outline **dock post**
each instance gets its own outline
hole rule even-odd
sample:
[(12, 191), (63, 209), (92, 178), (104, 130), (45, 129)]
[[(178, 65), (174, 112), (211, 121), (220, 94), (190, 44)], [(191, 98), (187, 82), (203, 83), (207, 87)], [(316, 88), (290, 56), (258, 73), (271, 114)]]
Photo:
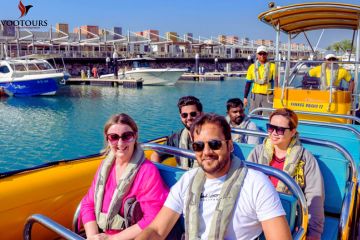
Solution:
[(114, 49), (113, 57), (114, 65), (114, 79), (118, 79), (118, 64), (117, 59), (118, 61), (118, 55), (116, 51), (116, 49)]
[(195, 74), (199, 74), (199, 55), (197, 52), (195, 55)]

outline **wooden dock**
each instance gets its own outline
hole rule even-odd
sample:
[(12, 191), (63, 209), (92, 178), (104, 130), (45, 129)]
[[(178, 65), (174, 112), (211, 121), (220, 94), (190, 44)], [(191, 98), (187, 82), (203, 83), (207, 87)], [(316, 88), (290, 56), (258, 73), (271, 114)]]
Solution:
[(222, 81), (226, 78), (224, 77), (245, 77), (246, 75), (246, 71), (238, 71), (236, 72), (208, 72), (204, 74), (197, 74), (189, 73), (185, 73), (181, 76), (179, 80), (201, 81)]
[(104, 86), (111, 86), (115, 87), (122, 86), (125, 88), (141, 88), (143, 84), (143, 79), (124, 79), (104, 78), (69, 78), (66, 82), (67, 85), (83, 85)]

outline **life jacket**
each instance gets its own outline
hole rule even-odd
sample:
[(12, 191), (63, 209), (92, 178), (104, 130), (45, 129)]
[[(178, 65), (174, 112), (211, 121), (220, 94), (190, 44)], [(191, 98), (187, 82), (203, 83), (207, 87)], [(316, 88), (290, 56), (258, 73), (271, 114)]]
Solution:
[[(137, 145), (135, 150), (132, 156), (130, 161), (126, 167), (117, 184), (117, 187), (114, 192), (109, 206), (108, 212), (106, 213), (101, 212), (106, 182), (108, 178), (111, 169), (114, 163), (115, 159), (114, 153), (111, 150), (101, 165), (95, 187), (94, 199), (95, 207), (95, 212), (97, 224), (103, 231), (111, 229), (114, 230), (122, 230), (126, 228), (129, 224), (126, 219), (119, 214), (122, 204), (122, 200), (125, 195), (130, 189), (138, 171), (145, 159), (143, 150), (140, 145)], [(125, 211), (124, 216), (129, 215)]]
[[(243, 185), (247, 170), (246, 164), (231, 153), (231, 166), (222, 187), (217, 205), (213, 214), (208, 237), (209, 240), (224, 239), (228, 225), (231, 221), (238, 197)], [(206, 179), (205, 173), (202, 168), (197, 168), (196, 174), (190, 181), (185, 211), (185, 239), (190, 240), (199, 239), (199, 210), (200, 198)]]
[[(179, 140), (179, 148), (186, 149), (188, 149), (188, 147), (191, 141), (190, 134), (189, 130), (186, 128), (184, 128), (181, 132)], [(193, 159), (189, 159), (184, 157), (178, 157), (180, 167), (187, 170), (191, 167), (188, 166), (192, 166), (192, 168), (197, 167), (198, 167), (198, 165), (197, 161)], [(193, 164), (189, 164), (190, 160)]]
[[(321, 85), (320, 88), (321, 90), (325, 90), (329, 85), (327, 83), (327, 78), (326, 67), (327, 63), (322, 63), (321, 68), (321, 74), (320, 81)], [(334, 64), (333, 67), (332, 79), (330, 79), (329, 83), (333, 82), (332, 83), (334, 87), (335, 86), (334, 84), (338, 78), (339, 70), (339, 68), (337, 64)], [(328, 70), (331, 72), (331, 69)], [(331, 78), (331, 73), (330, 76)]]
[[(304, 149), (301, 144), (299, 139), (298, 132), (293, 137), (287, 149), (287, 153), (285, 159), (283, 170), (285, 172), (293, 178), (297, 182), (299, 186), (303, 188), (305, 183), (304, 176), (304, 167), (305, 163), (302, 159), (304, 151)], [(269, 138), (266, 138), (264, 141), (262, 150), (259, 157), (259, 163), (265, 165), (269, 166), (273, 158), (274, 151), (274, 147)], [(279, 180), (275, 190), (283, 192), (288, 192), (288, 190), (284, 183)]]
[(255, 77), (254, 82), (260, 85), (263, 85), (269, 83), (270, 79), (270, 63), (268, 62), (267, 61), (264, 65), (264, 71), (263, 78), (260, 79), (259, 74), (259, 67), (261, 64), (257, 59), (254, 64), (254, 73)]
[[(250, 119), (246, 116), (244, 118), (242, 122), (238, 125), (235, 124), (230, 121), (230, 118), (227, 114), (226, 119), (227, 121), (231, 127), (241, 129), (247, 129), (247, 128), (250, 123)], [(249, 137), (245, 134), (239, 134), (231, 133), (233, 142), (242, 143), (247, 143), (247, 139)]]

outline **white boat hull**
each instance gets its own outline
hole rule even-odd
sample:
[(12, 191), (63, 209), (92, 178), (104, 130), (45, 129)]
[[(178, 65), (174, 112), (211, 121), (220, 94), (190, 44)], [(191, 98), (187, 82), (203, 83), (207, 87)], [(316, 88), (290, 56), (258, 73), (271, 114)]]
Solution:
[(127, 71), (125, 74), (125, 78), (142, 79), (143, 81), (143, 85), (174, 85), (176, 82), (186, 70), (184, 69), (138, 69), (140, 70), (135, 70)]

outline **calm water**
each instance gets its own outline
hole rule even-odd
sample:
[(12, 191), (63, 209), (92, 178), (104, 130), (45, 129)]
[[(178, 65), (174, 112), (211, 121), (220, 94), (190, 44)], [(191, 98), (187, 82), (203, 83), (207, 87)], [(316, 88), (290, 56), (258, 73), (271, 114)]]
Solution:
[(228, 98), (243, 96), (244, 81), (240, 79), (232, 79), (221, 82), (181, 82), (173, 86), (160, 86), (144, 87), (140, 89), (128, 89), (99, 86), (64, 86), (56, 96), (48, 97), (16, 98), (11, 97), (0, 99), (0, 172), (28, 167), (42, 163), (64, 159), (69, 159), (96, 153), (103, 147), (103, 138), (102, 131), (104, 123), (113, 114), (123, 112), (127, 113), (135, 119), (139, 127), (141, 142), (169, 134), (173, 131), (182, 128), (176, 105), (179, 97), (186, 95), (193, 95), (199, 98), (203, 104), (204, 111), (225, 114), (225, 103)]

